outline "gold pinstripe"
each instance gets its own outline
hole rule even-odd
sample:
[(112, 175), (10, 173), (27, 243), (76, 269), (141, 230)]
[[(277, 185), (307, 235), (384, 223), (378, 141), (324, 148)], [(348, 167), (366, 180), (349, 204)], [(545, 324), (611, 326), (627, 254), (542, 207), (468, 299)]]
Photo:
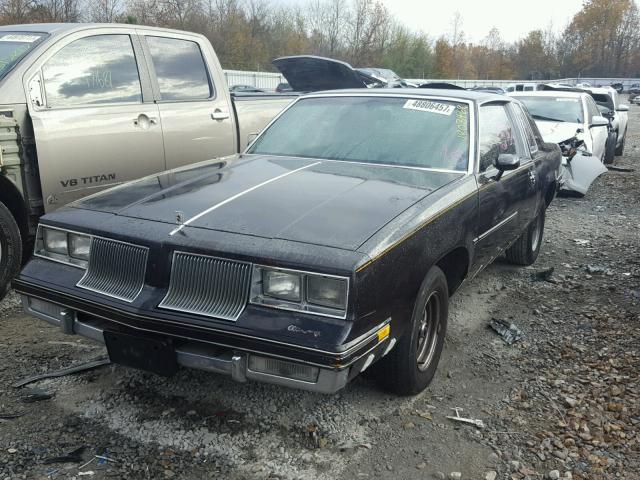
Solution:
[[(373, 258), (369, 260), (356, 269), (356, 273), (359, 273), (376, 261), (384, 256), (392, 250), (446, 213), (480, 192), (491, 186), (496, 184), (496, 182), (489, 181), (483, 185), (479, 186), (477, 190), (467, 195), (453, 203), (445, 209), (436, 214), (389, 246)], [(531, 162), (527, 162), (507, 176), (499, 181), (507, 181), (516, 177), (515, 173), (529, 168)]]

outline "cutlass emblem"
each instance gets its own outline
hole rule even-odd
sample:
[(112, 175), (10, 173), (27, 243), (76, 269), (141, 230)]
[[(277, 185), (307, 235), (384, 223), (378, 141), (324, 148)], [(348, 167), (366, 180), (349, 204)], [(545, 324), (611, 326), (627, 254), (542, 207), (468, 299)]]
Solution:
[(288, 331), (305, 335), (312, 335), (316, 338), (320, 337), (321, 335), (321, 331), (306, 330), (299, 327), (295, 325), (289, 325), (287, 328)]

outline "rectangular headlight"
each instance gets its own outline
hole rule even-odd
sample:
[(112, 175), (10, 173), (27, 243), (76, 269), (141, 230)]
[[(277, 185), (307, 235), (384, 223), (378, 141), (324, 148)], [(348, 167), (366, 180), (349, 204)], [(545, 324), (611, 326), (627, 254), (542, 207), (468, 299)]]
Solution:
[(317, 276), (307, 276), (307, 286), (306, 297), (308, 302), (314, 304), (337, 309), (346, 309), (347, 293), (347, 284), (346, 280), (338, 278)]
[(298, 274), (284, 272), (276, 270), (266, 270), (262, 270), (263, 293), (274, 298), (296, 302), (301, 301), (301, 276)]
[(76, 259), (88, 261), (90, 252), (91, 242), (91, 237), (87, 235), (83, 235), (74, 233), (68, 233), (68, 246), (70, 258), (71, 257)]
[(39, 225), (37, 233), (34, 251), (34, 255), (78, 267), (83, 268), (87, 267), (90, 254), (91, 236), (68, 231), (63, 229)]
[(44, 249), (48, 252), (63, 255), (67, 255), (68, 251), (67, 232), (61, 230), (46, 228), (44, 228), (43, 236), (44, 244)]
[(346, 318), (348, 301), (349, 279), (345, 277), (341, 277), (288, 269), (276, 268), (266, 266), (254, 265), (251, 287), (250, 303), (280, 309), (298, 311), (336, 318)]

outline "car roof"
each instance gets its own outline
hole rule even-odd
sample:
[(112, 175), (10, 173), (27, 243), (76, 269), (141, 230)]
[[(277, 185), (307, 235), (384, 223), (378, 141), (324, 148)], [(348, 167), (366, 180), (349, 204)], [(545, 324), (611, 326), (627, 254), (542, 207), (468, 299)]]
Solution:
[[(55, 35), (95, 28), (131, 28), (148, 30), (160, 32), (173, 33), (179, 33), (184, 34), (188, 32), (171, 29), (155, 27), (149, 27), (141, 25), (110, 23), (36, 23), (32, 24), (27, 24), (5, 25), (0, 27), (0, 32), (12, 32), (23, 31), (21, 32), (47, 33), (51, 35)], [(192, 33), (194, 36), (199, 34)]]
[(445, 89), (413, 88), (373, 88), (369, 89), (351, 89), (335, 90), (314, 92), (306, 96), (325, 95), (334, 95), (338, 96), (347, 95), (360, 95), (364, 94), (372, 96), (417, 97), (415, 96), (434, 97), (447, 97), (447, 98), (470, 101), (477, 103), (484, 103), (493, 101), (500, 102), (508, 102), (512, 100), (503, 95), (480, 91)]
[(589, 91), (596, 94), (607, 94), (611, 95), (615, 90), (609, 87), (595, 87), (591, 88), (588, 88)]
[(559, 90), (546, 90), (542, 91), (518, 92), (509, 92), (508, 95), (515, 97), (529, 97), (533, 96), (540, 97), (549, 97), (580, 98), (588, 93), (584, 92), (570, 92)]

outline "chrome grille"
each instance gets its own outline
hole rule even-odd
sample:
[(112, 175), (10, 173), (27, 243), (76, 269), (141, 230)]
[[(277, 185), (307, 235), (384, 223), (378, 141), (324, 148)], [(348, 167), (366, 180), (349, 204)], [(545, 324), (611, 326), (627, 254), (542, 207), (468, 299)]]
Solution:
[(167, 294), (158, 307), (189, 313), (204, 315), (222, 319), (235, 321), (243, 311), (247, 301), (251, 278), (251, 264), (243, 262), (231, 261), (214, 257), (179, 252), (175, 252), (173, 258), (170, 283)]
[(148, 248), (102, 238), (94, 237), (91, 242), (90, 259), (87, 272), (76, 286), (125, 301), (132, 302), (138, 295), (143, 288), (148, 252)]

